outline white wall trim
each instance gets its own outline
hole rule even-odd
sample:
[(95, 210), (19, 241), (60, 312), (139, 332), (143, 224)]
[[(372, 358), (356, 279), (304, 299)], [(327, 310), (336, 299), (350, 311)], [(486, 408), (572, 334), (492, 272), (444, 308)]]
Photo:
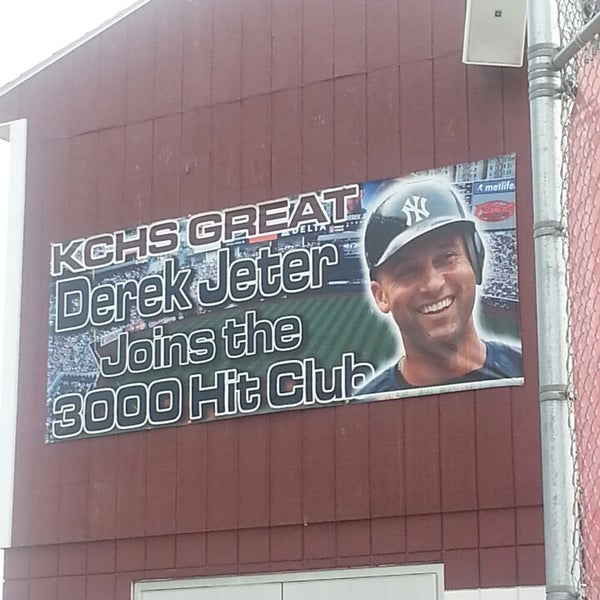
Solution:
[(12, 534), (12, 519), (14, 488), (17, 401), (19, 366), (19, 352), (21, 313), (21, 302), (26, 163), (26, 147), (27, 125), (24, 119), (0, 125), (0, 133), (3, 139), (9, 139), (8, 198), (1, 198), (0, 214), (6, 217), (5, 230), (0, 237), (0, 259), (4, 263), (0, 270), (0, 293), (4, 291), (4, 298), (0, 298), (0, 319), (2, 320), (3, 334), (0, 338), (0, 399), (1, 407), (0, 430), (0, 548), (6, 548), (10, 546)]
[(434, 594), (436, 598), (442, 600), (444, 596), (444, 578), (443, 565), (439, 564), (419, 565), (341, 569), (321, 571), (307, 571), (284, 573), (273, 573), (261, 575), (251, 575), (164, 580), (135, 582), (133, 586), (132, 595), (133, 600), (159, 600), (172, 597), (183, 598), (191, 598), (202, 589), (214, 588), (221, 594), (224, 587), (245, 587), (249, 589), (254, 586), (270, 584), (281, 584), (282, 591), (287, 583), (292, 585), (303, 582), (319, 582), (346, 579), (354, 580), (358, 579), (400, 577), (409, 579), (414, 576), (418, 576), (420, 580), (427, 579), (427, 598)]

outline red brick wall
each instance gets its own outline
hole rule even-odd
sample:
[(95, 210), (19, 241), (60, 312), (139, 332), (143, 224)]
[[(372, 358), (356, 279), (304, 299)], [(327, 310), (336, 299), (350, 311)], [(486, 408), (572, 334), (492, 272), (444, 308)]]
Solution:
[[(135, 578), (272, 571), (354, 565), (445, 562), (447, 588), (542, 584), (543, 564), (532, 229), (526, 78), (525, 70), (465, 67), (460, 63), (464, 10), (448, 0), (155, 0), (0, 98), (0, 121), (25, 116), (29, 122), (22, 335), (13, 546), (7, 553), (5, 600), (128, 599), (130, 581)], [(517, 151), (521, 307), (526, 383), (523, 388), (498, 389), (261, 416), (48, 445), (44, 444), (49, 243), (231, 205), (499, 155)]]

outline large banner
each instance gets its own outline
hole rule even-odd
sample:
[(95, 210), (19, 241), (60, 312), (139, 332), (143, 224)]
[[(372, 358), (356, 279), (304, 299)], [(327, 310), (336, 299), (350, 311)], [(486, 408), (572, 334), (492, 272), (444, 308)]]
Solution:
[(522, 384), (517, 275), (515, 157), (509, 155), (393, 179), (359, 183), (143, 225), (134, 228), (51, 245), (46, 437), (48, 442), (276, 411), (421, 395), (492, 386)]

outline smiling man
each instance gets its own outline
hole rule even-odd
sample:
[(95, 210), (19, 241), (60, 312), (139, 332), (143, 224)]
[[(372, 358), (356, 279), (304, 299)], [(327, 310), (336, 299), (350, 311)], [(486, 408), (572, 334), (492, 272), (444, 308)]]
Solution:
[(359, 395), (430, 386), (465, 383), (494, 379), (509, 379), (522, 376), (522, 359), (520, 349), (500, 341), (482, 340), (478, 332), (473, 314), (476, 298), (476, 286), (482, 283), (485, 249), (474, 222), (467, 213), (458, 190), (447, 182), (435, 179), (415, 179), (396, 183), (381, 192), (378, 205), (369, 216), (364, 232), (364, 251), (370, 279), (370, 290), (376, 305), (382, 313), (389, 314), (399, 329), (405, 354), (395, 363), (378, 374), (358, 391)]

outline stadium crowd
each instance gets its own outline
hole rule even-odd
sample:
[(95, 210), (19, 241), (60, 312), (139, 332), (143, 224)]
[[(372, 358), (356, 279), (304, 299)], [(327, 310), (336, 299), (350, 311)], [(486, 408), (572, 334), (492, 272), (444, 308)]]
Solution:
[(487, 232), (488, 252), (488, 270), (483, 292), (484, 301), (491, 306), (506, 307), (518, 301), (518, 278), (517, 253), (516, 232), (499, 230)]

